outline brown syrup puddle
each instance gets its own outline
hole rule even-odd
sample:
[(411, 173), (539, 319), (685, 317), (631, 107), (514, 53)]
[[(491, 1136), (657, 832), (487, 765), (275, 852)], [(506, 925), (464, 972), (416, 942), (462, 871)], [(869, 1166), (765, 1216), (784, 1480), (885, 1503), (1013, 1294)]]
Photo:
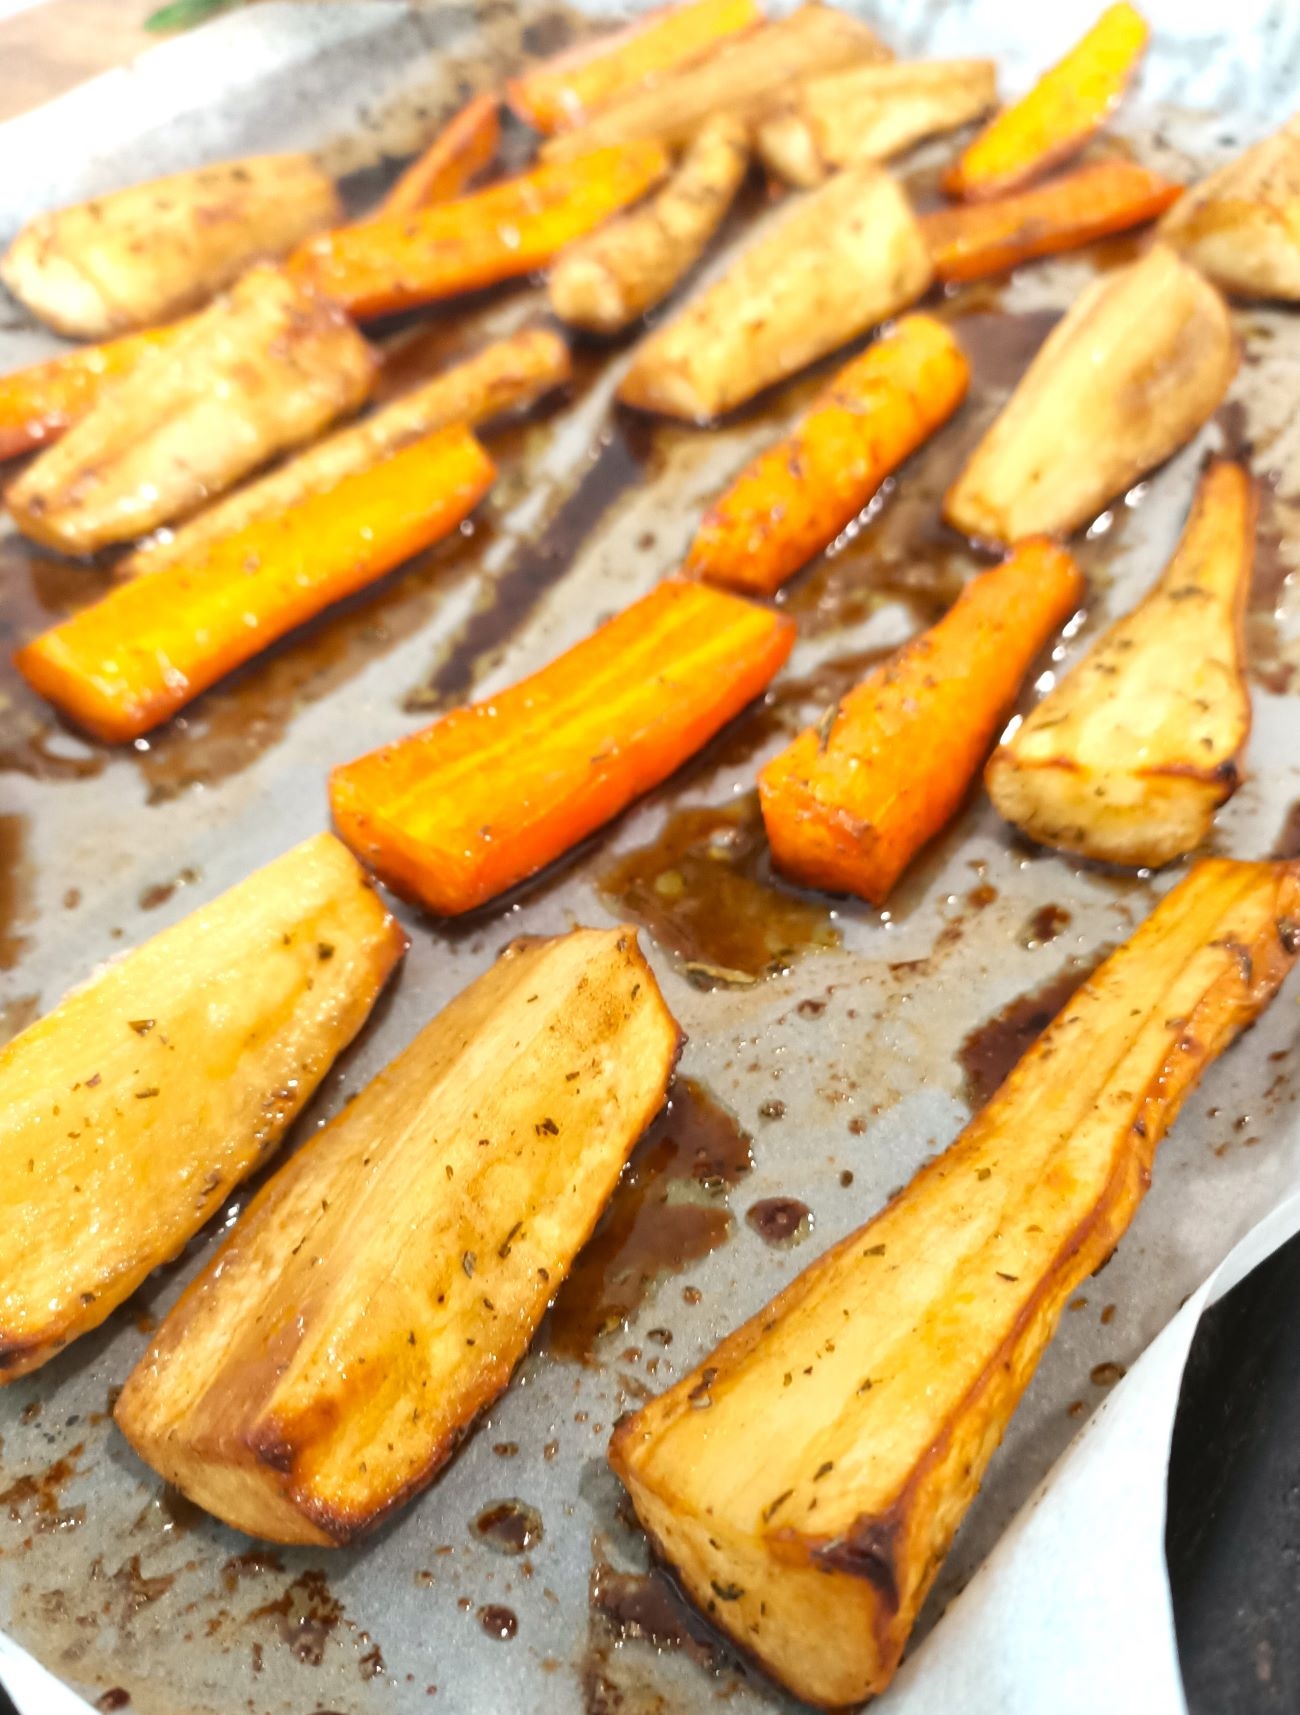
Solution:
[(1278, 860), (1300, 858), (1300, 800), (1296, 800), (1290, 807), (1275, 839), (1270, 855), (1274, 859)]
[(1091, 959), (1072, 958), (1052, 978), (1012, 1000), (984, 1024), (969, 1033), (959, 1048), (958, 1059), (964, 1073), (964, 1093), (973, 1113), (985, 1106), (1020, 1059), (1106, 956), (1104, 952)]
[(633, 1715), (633, 1711), (665, 1710), (663, 1697), (643, 1679), (635, 1653), (624, 1649), (627, 1643), (645, 1643), (656, 1651), (681, 1651), (698, 1665), (715, 1674), (731, 1661), (725, 1643), (676, 1589), (668, 1575), (658, 1567), (644, 1573), (623, 1572), (610, 1565), (599, 1539), (593, 1545), (593, 1563), (588, 1592), (588, 1637), (581, 1670), (584, 1715)]
[(31, 909), (31, 875), (26, 859), (28, 818), (22, 815), (4, 814), (0, 816), (0, 970), (9, 971), (19, 962), (27, 946), (27, 939), (20, 931), (29, 924)]
[(547, 1347), (557, 1357), (587, 1363), (595, 1359), (601, 1337), (622, 1327), (645, 1300), (656, 1280), (710, 1254), (730, 1236), (734, 1219), (727, 1205), (727, 1190), (739, 1184), (752, 1165), (750, 1139), (731, 1116), (694, 1079), (676, 1079), (667, 1106), (636, 1149), (606, 1211), (558, 1295), (549, 1317)]
[(307, 1570), (291, 1581), (277, 1598), (253, 1610), (248, 1617), (250, 1622), (265, 1619), (274, 1619), (279, 1637), (296, 1660), (305, 1665), (318, 1667), (322, 1663), (329, 1640), (346, 1617), (342, 1604), (331, 1594), (325, 1573), (318, 1570)]
[(521, 1555), (542, 1541), (544, 1534), (542, 1517), (537, 1510), (522, 1500), (514, 1498), (488, 1505), (473, 1519), (471, 1527), (474, 1536), (498, 1553), (510, 1556)]
[(786, 1246), (801, 1241), (812, 1229), (812, 1212), (807, 1204), (797, 1199), (786, 1197), (771, 1197), (758, 1200), (746, 1212), (746, 1223), (770, 1246)]

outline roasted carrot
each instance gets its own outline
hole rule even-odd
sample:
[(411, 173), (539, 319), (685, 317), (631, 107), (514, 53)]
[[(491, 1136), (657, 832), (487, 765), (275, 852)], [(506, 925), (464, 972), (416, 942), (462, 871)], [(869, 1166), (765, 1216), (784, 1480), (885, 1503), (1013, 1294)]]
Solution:
[(672, 577), (537, 673), (484, 702), (454, 710), (428, 728), (334, 770), (329, 787), (334, 820), (345, 842), (395, 891), (442, 915), (455, 915), (481, 905), (547, 865), (673, 772), (767, 685), (794, 645), (792, 621), (728, 594)]
[(90, 411), (106, 387), (135, 369), (142, 357), (171, 341), (184, 324), (179, 323), (131, 334), (104, 343), (73, 349), (55, 358), (0, 377), (0, 462), (53, 442)]
[(397, 179), (379, 208), (384, 215), (405, 213), (458, 197), (474, 177), (487, 168), (496, 155), (500, 140), (499, 102), (496, 94), (484, 91), (465, 105)]
[(14, 658), (30, 685), (95, 736), (111, 742), (131, 740), (164, 721), (211, 684), (329, 605), (351, 595), (454, 528), (488, 488), (495, 473), (490, 460), (468, 430), (457, 425), (410, 446), (384, 462), (346, 477), (330, 491), (311, 495), (292, 511), (260, 521), (213, 545), (204, 557), (120, 585), (101, 600), (26, 644)]
[(955, 282), (973, 280), (1012, 269), (1034, 258), (1069, 250), (1156, 219), (1182, 195), (1182, 187), (1133, 162), (1116, 159), (1089, 165), (1008, 197), (936, 210), (920, 219), (938, 279)]
[(1145, 49), (1149, 32), (1146, 22), (1135, 8), (1124, 0), (1108, 7), (1082, 39), (1022, 99), (998, 113), (963, 152), (944, 180), (947, 192), (969, 200), (999, 196), (1038, 177), (1074, 154), (1103, 123), (1118, 103)]
[(942, 620), (898, 651), (767, 765), (759, 777), (761, 808), (774, 859), (780, 869), (805, 885), (857, 894), (880, 906), (913, 857), (954, 815), (1018, 693), (1024, 674), (1053, 631), (1079, 606), (1085, 584), (1069, 553), (1045, 537), (1023, 541), (1001, 565), (975, 577)]
[(685, 4), (658, 9), (619, 30), (546, 59), (506, 84), (507, 102), (519, 118), (547, 136), (580, 125), (595, 112), (648, 83), (700, 59), (721, 42), (759, 24), (764, 16), (756, 0), (690, 0)]
[(790, 435), (757, 457), (706, 514), (685, 560), (687, 572), (734, 588), (771, 594), (861, 511), (884, 479), (954, 412), (966, 394), (970, 370), (960, 346), (947, 328), (927, 315), (912, 315), (850, 362), (836, 376)]
[(661, 143), (643, 141), (599, 150), (574, 161), (547, 166), (454, 201), (407, 213), (385, 215), (327, 233), (301, 247), (290, 260), (290, 271), (312, 282), (356, 317), (376, 316), (415, 307), (526, 274), (547, 264), (558, 251), (649, 191), (669, 170), (669, 156)]

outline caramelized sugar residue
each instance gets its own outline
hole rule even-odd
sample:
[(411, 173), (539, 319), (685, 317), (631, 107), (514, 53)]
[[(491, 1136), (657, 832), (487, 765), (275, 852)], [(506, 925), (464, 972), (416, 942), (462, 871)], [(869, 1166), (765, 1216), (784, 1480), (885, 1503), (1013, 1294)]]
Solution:
[(1246, 616), (1247, 655), (1253, 677), (1267, 689), (1281, 695), (1300, 689), (1300, 562), (1300, 511), (1295, 503), (1281, 499), (1268, 481), (1258, 482), (1259, 507), (1252, 586)]
[(31, 906), (31, 878), (25, 856), (28, 820), (24, 815), (0, 815), (0, 970), (9, 971), (20, 961), (28, 940), (19, 932), (28, 923)]
[(323, 1660), (329, 1639), (346, 1617), (342, 1605), (331, 1593), (324, 1571), (307, 1570), (289, 1583), (279, 1597), (253, 1610), (248, 1620), (273, 1619), (280, 1638), (297, 1660), (305, 1665), (319, 1666)]
[(588, 1595), (590, 1613), (601, 1622), (599, 1629), (610, 1642), (644, 1641), (659, 1649), (682, 1650), (702, 1666), (716, 1666), (724, 1654), (721, 1641), (677, 1590), (665, 1572), (657, 1568), (644, 1573), (623, 1572), (612, 1567), (597, 1544)]
[(1300, 857), (1300, 800), (1296, 800), (1290, 807), (1276, 837), (1270, 855), (1274, 859), (1288, 859)]
[(476, 1537), (498, 1553), (513, 1556), (522, 1554), (542, 1541), (544, 1533), (541, 1515), (536, 1509), (520, 1499), (514, 1498), (488, 1505), (473, 1519), (471, 1528)]
[(758, 1200), (746, 1212), (746, 1222), (767, 1244), (775, 1246), (787, 1245), (805, 1237), (812, 1227), (812, 1212), (806, 1203), (794, 1198), (778, 1196)]
[(87, 564), (59, 560), (14, 535), (0, 535), (0, 773), (18, 773), (46, 781), (76, 780), (101, 773), (106, 758), (102, 749), (65, 731), (49, 706), (28, 687), (11, 661), (15, 649), (101, 595), (109, 585), (109, 573)]
[(984, 1024), (966, 1036), (957, 1056), (964, 1074), (964, 1093), (972, 1111), (977, 1111), (988, 1102), (1015, 1065), (1107, 955), (1103, 953), (1091, 959), (1071, 958), (1054, 977), (1012, 1000)]

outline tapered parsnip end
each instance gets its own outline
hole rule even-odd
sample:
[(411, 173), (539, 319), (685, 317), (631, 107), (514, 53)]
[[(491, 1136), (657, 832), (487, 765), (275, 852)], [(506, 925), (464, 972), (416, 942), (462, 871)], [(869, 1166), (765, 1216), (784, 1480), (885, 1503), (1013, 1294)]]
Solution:
[(199, 1505), (248, 1533), (286, 1542), (340, 1543), (373, 1526), (429, 1482), (485, 1406), (500, 1393), (610, 1195), (631, 1149), (664, 1100), (682, 1040), (631, 929), (587, 930), (514, 947), (428, 1026), (411, 1046), (263, 1189), (209, 1265), (164, 1322), (121, 1394), (115, 1418), (140, 1456)]
[(358, 1031), (407, 942), (353, 858), (333, 836), (319, 834), (105, 969), (0, 1051), (0, 1382), (35, 1369), (71, 1340), (99, 1325), (153, 1269), (171, 1259), (218, 1208), (233, 1187), (267, 1159), (334, 1059)]
[(1186, 443), (1218, 407), (1237, 368), (1238, 350), (1226, 304), (1215, 289), (1167, 246), (1157, 244), (1139, 261), (1088, 286), (1046, 341), (1009, 401), (977, 447), (944, 502), (945, 519), (972, 538), (1009, 544), (1029, 534), (1065, 534), (1092, 520), (1108, 502)]
[(927, 1591), (1070, 1295), (1112, 1252), (1146, 1190), (1156, 1146), (1201, 1072), (1267, 1005), (1300, 953), (1300, 864), (1201, 863), (1122, 948), (1089, 979), (961, 1136), (871, 1222), (826, 1253), (679, 1383), (618, 1426), (609, 1455), (643, 1522), (707, 1616), (797, 1696), (827, 1708), (854, 1705), (888, 1685)]
[(1240, 465), (1218, 460), (1204, 474), (1182, 542), (1163, 576), (1138, 608), (1110, 628), (1077, 667), (1034, 709), (990, 761), (985, 780), (998, 812), (1034, 840), (1104, 861), (1147, 868), (1165, 864), (1199, 846), (1209, 832), (1216, 809), (1236, 790), (1251, 719), (1241, 621), (1252, 577), (1256, 511), (1251, 479)]
[(1294, 120), (1188, 191), (1161, 223), (1161, 236), (1225, 291), (1243, 297), (1300, 300), (1300, 122)]

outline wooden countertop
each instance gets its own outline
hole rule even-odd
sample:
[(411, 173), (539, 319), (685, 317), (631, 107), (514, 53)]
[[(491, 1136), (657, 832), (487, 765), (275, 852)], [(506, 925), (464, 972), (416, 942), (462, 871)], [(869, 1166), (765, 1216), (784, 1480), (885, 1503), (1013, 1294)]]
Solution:
[(143, 21), (156, 9), (162, 0), (43, 0), (38, 4), (9, 17), (0, 17), (0, 120), (15, 116), (106, 70), (126, 62), (164, 38), (144, 32)]

